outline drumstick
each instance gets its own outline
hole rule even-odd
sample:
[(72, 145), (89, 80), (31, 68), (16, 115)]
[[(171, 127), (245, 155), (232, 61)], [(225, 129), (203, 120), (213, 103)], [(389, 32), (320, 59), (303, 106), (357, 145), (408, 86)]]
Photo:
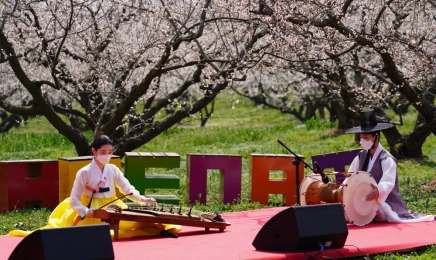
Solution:
[(341, 174), (346, 177), (350, 177), (354, 172), (333, 172), (331, 173), (332, 175)]
[(100, 209), (101, 209), (106, 206), (110, 204), (115, 201), (122, 199), (127, 196), (133, 195), (133, 193), (128, 193), (130, 194), (126, 194), (119, 198), (115, 198), (117, 199), (111, 201), (108, 203), (107, 203), (99, 208)]

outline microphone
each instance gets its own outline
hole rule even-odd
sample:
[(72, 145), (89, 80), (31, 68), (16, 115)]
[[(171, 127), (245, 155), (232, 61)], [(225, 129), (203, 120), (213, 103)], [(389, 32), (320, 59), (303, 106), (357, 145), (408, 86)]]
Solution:
[(328, 184), (329, 183), (329, 179), (325, 174), (320, 166), (317, 162), (314, 162), (314, 163), (316, 170), (317, 173), (320, 174), (322, 180), (324, 184)]

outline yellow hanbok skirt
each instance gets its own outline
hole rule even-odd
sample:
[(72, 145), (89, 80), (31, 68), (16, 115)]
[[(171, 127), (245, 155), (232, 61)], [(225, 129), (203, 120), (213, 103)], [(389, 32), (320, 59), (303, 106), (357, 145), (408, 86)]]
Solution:
[[(172, 233), (178, 233), (181, 229), (181, 225), (175, 225), (155, 223), (147, 223), (131, 221), (120, 221), (118, 238), (146, 237), (153, 236), (158, 236), (162, 230), (167, 230)], [(70, 198), (67, 198), (56, 207), (50, 216), (48, 221), (48, 225), (40, 228), (41, 229), (63, 227), (68, 227), (72, 226), (77, 216), (78, 216), (77, 212), (72, 209), (69, 202)], [(97, 209), (114, 200), (111, 204), (119, 205), (121, 208), (126, 209), (127, 205), (120, 200), (116, 200), (115, 196), (111, 198), (93, 198), (91, 204), (91, 209)], [(97, 224), (105, 224), (99, 218), (86, 218), (78, 222), (77, 226)], [(27, 236), (34, 231), (13, 230), (8, 233), (9, 236)], [(84, 205), (88, 205), (90, 198), (82, 195), (81, 202)], [(113, 230), (111, 230), (111, 235), (113, 238)]]

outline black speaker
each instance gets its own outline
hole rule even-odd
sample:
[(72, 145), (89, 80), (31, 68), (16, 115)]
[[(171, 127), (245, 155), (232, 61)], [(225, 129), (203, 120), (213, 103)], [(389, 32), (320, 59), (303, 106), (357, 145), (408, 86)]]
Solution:
[(298, 252), (299, 251), (317, 251), (323, 249), (343, 248), (348, 234), (348, 229), (341, 203), (332, 203), (330, 204), (324, 204), (304, 206), (295, 206), (288, 208), (272, 217), (259, 231), (252, 244), (257, 250)]
[(109, 226), (107, 223), (100, 225), (92, 225), (60, 228), (40, 229), (30, 234), (21, 241), (10, 255), (9, 260), (34, 259), (36, 260), (43, 259), (49, 260), (54, 259), (70, 259), (74, 260), (83, 259), (114, 259), (114, 254)]

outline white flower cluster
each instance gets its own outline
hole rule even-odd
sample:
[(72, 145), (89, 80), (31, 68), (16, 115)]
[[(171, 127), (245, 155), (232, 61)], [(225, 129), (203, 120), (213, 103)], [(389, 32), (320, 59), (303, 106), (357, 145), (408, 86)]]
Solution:
[[(45, 99), (45, 106), (55, 107), (57, 113), (74, 114), (95, 131), (104, 126), (107, 131), (124, 130), (124, 138), (130, 138), (129, 133), (145, 131), (157, 118), (167, 123), (166, 127), (176, 124), (183, 118), (197, 113), (220, 92), (230, 88), (237, 93), (284, 111), (290, 111), (293, 106), (306, 104), (311, 100), (326, 99), (325, 103), (349, 99), (353, 110), (364, 107), (387, 106), (399, 95), (415, 95), (419, 101), (430, 87), (435, 74), (435, 42), (436, 30), (434, 19), (436, 7), (425, 2), (407, 1), (382, 1), (364, 0), (360, 1), (226, 0), (194, 0), (165, 1), (143, 0), (70, 0), (31, 1), (23, 0), (5, 0), (0, 2), (0, 95), (3, 105), (13, 112), (25, 104), (43, 106), (34, 100)], [(39, 109), (38, 113), (52, 113), (49, 109)], [(178, 111), (184, 114), (175, 116)]]

